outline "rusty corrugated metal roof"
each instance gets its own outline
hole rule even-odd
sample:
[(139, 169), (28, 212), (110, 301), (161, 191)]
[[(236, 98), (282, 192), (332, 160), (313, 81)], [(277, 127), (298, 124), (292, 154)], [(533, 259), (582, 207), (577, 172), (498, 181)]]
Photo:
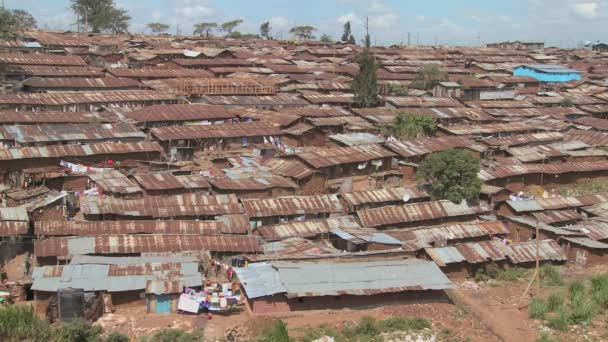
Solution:
[(377, 204), (403, 201), (404, 197), (406, 196), (412, 199), (428, 198), (429, 196), (424, 190), (414, 187), (409, 188), (401, 187), (396, 188), (387, 188), (374, 190), (370, 190), (351, 192), (341, 194), (341, 196), (349, 206), (357, 206), (365, 204)]
[(269, 136), (279, 136), (283, 134), (276, 126), (263, 122), (253, 122), (249, 123), (238, 123), (192, 126), (175, 126), (159, 127), (151, 129), (151, 134), (160, 141), (177, 140), (186, 140), (209, 139), (214, 138), (219, 139), (226, 138), (252, 137)]
[(217, 221), (196, 221), (174, 220), (131, 220), (109, 221), (36, 221), (34, 224), (34, 231), (36, 235), (55, 236), (90, 236), (103, 235), (126, 234), (186, 234), (209, 235), (220, 234), (224, 228), (224, 223)]
[(397, 156), (394, 153), (387, 150), (378, 145), (375, 145), (366, 145), (347, 147), (332, 148), (318, 149), (313, 151), (297, 154), (296, 156), (306, 163), (317, 169), (337, 165), (344, 164), (359, 163)]
[(197, 104), (166, 104), (164, 105), (159, 105), (147, 106), (143, 108), (123, 113), (126, 117), (139, 122), (191, 121), (231, 119), (236, 117), (236, 113), (228, 110), (221, 106), (217, 106)]
[(266, 240), (277, 240), (292, 237), (297, 237), (308, 238), (323, 234), (328, 234), (333, 228), (361, 228), (353, 216), (342, 216), (338, 217), (318, 220), (313, 220), (297, 221), (283, 224), (262, 226), (256, 229), (256, 232)]
[(342, 206), (337, 195), (318, 195), (314, 196), (289, 196), (261, 199), (242, 199), (241, 201), (245, 210), (249, 217), (262, 217), (285, 216), (326, 213), (338, 213), (342, 211)]
[(361, 223), (364, 227), (375, 227), (393, 225), (451, 217), (466, 216), (474, 215), (490, 210), (483, 206), (472, 206), (463, 201), (461, 204), (455, 204), (447, 200), (436, 201), (416, 203), (394, 206), (389, 206), (372, 209), (365, 209), (356, 211)]

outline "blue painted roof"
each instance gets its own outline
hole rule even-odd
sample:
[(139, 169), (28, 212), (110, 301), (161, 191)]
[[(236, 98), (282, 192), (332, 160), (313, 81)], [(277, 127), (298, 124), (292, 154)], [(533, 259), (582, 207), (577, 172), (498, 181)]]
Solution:
[(544, 64), (536, 64), (532, 65), (522, 65), (518, 67), (524, 67), (536, 70), (537, 71), (548, 73), (581, 73), (580, 71), (562, 66), (558, 65)]

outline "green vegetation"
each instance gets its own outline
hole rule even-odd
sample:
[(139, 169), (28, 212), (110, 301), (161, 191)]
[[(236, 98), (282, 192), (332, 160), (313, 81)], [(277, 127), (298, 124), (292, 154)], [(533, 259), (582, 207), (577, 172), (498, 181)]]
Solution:
[[(385, 333), (391, 333), (396, 331), (411, 332), (417, 332), (433, 329), (430, 322), (421, 318), (415, 318), (393, 317), (385, 320), (377, 321), (371, 317), (364, 317), (358, 324), (347, 326), (341, 331), (337, 331), (325, 326), (313, 329), (308, 329), (301, 340), (303, 342), (309, 342), (324, 336), (328, 336), (332, 337), (338, 342), (362, 341), (369, 342), (377, 342), (382, 341), (380, 334)], [(283, 341), (290, 341), (288, 340), (280, 340)]]
[(533, 298), (528, 307), (528, 313), (530, 318), (537, 319), (544, 319), (548, 311), (548, 307), (546, 303), (543, 299), (536, 297), (534, 298)]
[(560, 272), (558, 268), (554, 266), (550, 265), (543, 265), (540, 269), (540, 276), (541, 284), (546, 287), (553, 287), (562, 286), (564, 283)]
[(0, 307), (0, 340), (5, 341), (23, 341), (27, 340), (36, 341), (48, 341), (52, 335), (51, 328), (49, 324), (37, 317), (31, 308), (27, 306), (14, 305)]
[(188, 333), (180, 329), (163, 329), (150, 336), (144, 337), (139, 340), (142, 342), (200, 342), (204, 341), (203, 331), (199, 330), (195, 330), (193, 333)]
[(481, 184), (478, 174), (480, 170), (480, 163), (479, 159), (474, 157), (470, 151), (459, 149), (448, 150), (429, 154), (419, 165), (417, 170), (416, 177), (419, 184), (427, 189), (433, 199), (436, 200), (448, 199), (454, 203), (460, 203), (464, 200), (476, 200), (480, 194)]
[(100, 337), (103, 331), (101, 327), (97, 326), (92, 326), (88, 323), (82, 320), (74, 320), (74, 321), (66, 323), (61, 324), (54, 332), (55, 340), (65, 342), (95, 342), (102, 341)]
[(292, 340), (289, 336), (288, 330), (286, 324), (282, 320), (278, 320), (274, 325), (266, 329), (263, 333), (261, 339), (260, 337), (260, 342), (289, 342)]
[(534, 341), (537, 342), (559, 342), (559, 339), (555, 338), (548, 334), (549, 333), (544, 332)]
[(153, 34), (160, 34), (168, 30), (170, 27), (169, 25), (158, 22), (153, 22), (155, 23), (149, 23), (145, 26), (149, 29), (150, 29)]
[(0, 40), (4, 40), (14, 38), (26, 30), (35, 29), (37, 25), (35, 18), (30, 13), (23, 10), (17, 9), (11, 11), (0, 7)]
[(271, 32), (271, 26), (269, 21), (265, 21), (267, 22), (263, 22), (260, 26), (260, 36), (264, 38), (269, 40), (272, 39)]
[(289, 31), (289, 33), (294, 35), (296, 38), (304, 40), (310, 40), (315, 39), (313, 32), (317, 30), (316, 28), (308, 25), (304, 25), (306, 26), (298, 26), (292, 27)]
[(608, 192), (608, 180), (598, 179), (600, 180), (593, 180), (577, 183), (574, 187), (570, 186), (558, 188), (558, 192), (562, 195), (566, 196), (589, 195), (595, 194), (597, 193)]
[(573, 107), (575, 103), (574, 102), (573, 98), (566, 96), (560, 101), (559, 105), (562, 107)]
[(434, 118), (432, 116), (425, 114), (411, 113), (399, 112), (396, 116), (393, 125), (393, 134), (400, 139), (407, 139), (425, 137), (434, 135), (437, 129), (437, 125)]
[(399, 83), (393, 82), (387, 82), (385, 86), (385, 93), (389, 95), (393, 95), (404, 96), (408, 95), (408, 88), (405, 86), (400, 85)]
[(231, 35), (235, 29), (235, 28), (239, 26), (243, 21), (242, 19), (234, 19), (236, 20), (229, 21), (221, 24), (220, 26), (220, 30), (225, 33), (225, 38), (231, 37)]
[(130, 341), (129, 337), (126, 336), (122, 334), (114, 332), (112, 332), (106, 337), (105, 342), (128, 342)]
[(332, 37), (327, 34), (324, 33), (320, 38), (320, 41), (329, 44), (333, 44), (333, 40)]
[(83, 25), (88, 25), (93, 33), (110, 32), (114, 34), (127, 32), (131, 19), (126, 10), (117, 7), (114, 0), (71, 0), (71, 8), (79, 15), (80, 23)]
[(351, 25), (350, 21), (347, 21), (344, 25), (344, 30), (341, 39), (342, 42), (354, 45), (356, 44), (356, 40), (353, 34), (352, 35)]
[(207, 39), (208, 39), (213, 36), (211, 31), (218, 29), (219, 25), (217, 23), (211, 22), (200, 22), (202, 23), (195, 24), (195, 29), (193, 32), (194, 35), (203, 36), (203, 33)]
[(425, 90), (430, 90), (434, 87), (441, 82), (448, 81), (449, 79), (447, 72), (444, 71), (434, 65), (425, 65), (419, 69), (415, 78), (410, 85), (410, 88)]
[[(547, 325), (553, 329), (561, 331), (566, 331), (570, 325), (579, 324), (588, 324), (592, 320), (594, 316), (602, 312), (608, 308), (608, 273), (604, 273), (593, 276), (587, 283), (579, 280), (575, 280), (569, 285), (567, 293), (567, 298), (562, 293), (553, 293), (545, 300), (538, 297), (533, 298), (528, 308), (529, 316), (532, 318), (546, 320)], [(560, 276), (559, 283), (563, 283)]]
[(482, 266), (475, 272), (474, 279), (477, 281), (486, 281), (490, 280), (509, 281), (515, 281), (523, 277), (527, 273), (526, 269), (515, 267), (507, 267), (503, 268), (499, 267), (496, 263), (493, 262), (489, 264)]
[(354, 102), (360, 107), (373, 107), (381, 103), (378, 94), (378, 88), (376, 72), (380, 66), (380, 64), (376, 59), (369, 51), (368, 49), (365, 49), (356, 56), (354, 60), (359, 66), (359, 72), (352, 82), (351, 87), (354, 94)]

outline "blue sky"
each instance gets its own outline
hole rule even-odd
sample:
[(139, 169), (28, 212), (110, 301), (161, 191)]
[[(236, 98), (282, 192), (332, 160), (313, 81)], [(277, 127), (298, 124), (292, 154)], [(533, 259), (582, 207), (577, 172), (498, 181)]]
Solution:
[[(582, 41), (606, 40), (604, 34), (608, 20), (608, 0), (425, 0), (222, 0), (116, 0), (117, 5), (128, 10), (133, 18), (131, 31), (139, 33), (144, 32), (146, 23), (158, 21), (170, 24), (172, 34), (178, 29), (183, 33), (191, 33), (194, 22), (220, 22), (240, 17), (245, 22), (237, 29), (243, 32), (257, 32), (261, 21), (270, 20), (273, 28), (273, 35), (287, 39), (289, 28), (295, 25), (311, 25), (318, 28), (317, 34), (326, 33), (339, 39), (344, 21), (351, 20), (356, 38), (361, 39), (364, 30), (363, 19), (368, 15), (372, 40), (379, 44), (407, 43), (408, 31), (412, 43), (431, 44), (436, 43), (470, 45), (502, 40), (540, 40), (552, 45), (571, 47)], [(74, 27), (75, 17), (69, 9), (70, 0), (4, 0), (7, 8), (21, 8), (33, 13), (42, 28), (67, 30)]]

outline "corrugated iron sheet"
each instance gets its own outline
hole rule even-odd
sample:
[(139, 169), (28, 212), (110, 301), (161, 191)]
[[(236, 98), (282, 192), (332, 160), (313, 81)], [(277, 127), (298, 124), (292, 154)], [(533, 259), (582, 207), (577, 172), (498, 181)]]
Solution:
[(125, 116), (138, 122), (164, 122), (183, 121), (216, 120), (231, 119), (236, 117), (236, 113), (228, 110), (221, 106), (217, 106), (196, 104), (167, 104), (163, 105), (154, 105), (132, 111), (126, 112)]
[(41, 53), (32, 54), (20, 53), (0, 53), (0, 62), (13, 65), (40, 65), (63, 66), (87, 66), (87, 64), (81, 57), (72, 55), (41, 54)]
[(577, 221), (584, 219), (582, 215), (574, 210), (558, 210), (554, 211), (547, 211), (541, 212), (533, 213), (531, 214), (541, 222), (548, 224), (560, 223), (564, 222)]
[(386, 158), (390, 158), (396, 156), (395, 154), (385, 149), (378, 145), (365, 145), (361, 146), (320, 149), (313, 151), (297, 154), (297, 157), (306, 163), (317, 169), (335, 165), (346, 164), (359, 163)]
[(151, 129), (151, 132), (159, 141), (180, 140), (214, 139), (248, 137), (273, 136), (278, 136), (282, 135), (281, 131), (275, 126), (264, 122), (250, 122), (252, 123), (219, 124), (213, 125), (191, 126), (175, 126), (159, 127)]
[(499, 166), (492, 169), (482, 169), (479, 175), (481, 179), (485, 181), (529, 174), (544, 174), (555, 175), (567, 173), (595, 172), (608, 170), (608, 161), (598, 161), (596, 162), (566, 162), (555, 164), (530, 164), (508, 165)]
[(423, 190), (415, 187), (409, 188), (400, 187), (398, 188), (387, 188), (375, 190), (358, 191), (354, 192), (344, 193), (341, 196), (348, 205), (352, 207), (367, 204), (377, 204), (403, 201), (404, 197), (406, 196), (412, 199), (428, 198), (430, 196)]
[(416, 203), (394, 206), (389, 206), (372, 209), (365, 209), (357, 211), (357, 215), (361, 223), (365, 227), (376, 227), (390, 225), (398, 225), (402, 223), (409, 223), (451, 217), (475, 215), (490, 210), (482, 206), (472, 206), (463, 201), (461, 204), (455, 204), (447, 200), (436, 201)]
[(276, 225), (269, 225), (260, 227), (256, 229), (257, 233), (267, 240), (277, 240), (292, 237), (297, 237), (308, 238), (323, 234), (327, 234), (332, 230), (336, 228), (361, 228), (353, 216), (343, 216), (339, 217), (317, 220), (311, 220), (299, 221)]
[(302, 214), (339, 213), (342, 211), (342, 206), (340, 201), (336, 195), (318, 195), (314, 196), (289, 196), (261, 199), (242, 199), (241, 201), (246, 212), (249, 217), (262, 217), (285, 216), (304, 215)]
[(56, 237), (35, 241), (34, 248), (35, 255), (39, 257), (54, 256), (67, 257), (80, 254), (118, 254), (182, 252), (189, 251), (206, 251), (217, 252), (250, 253), (260, 252), (261, 248), (258, 237), (252, 236), (218, 235), (209, 236), (189, 235), (106, 235), (93, 237), (78, 237), (70, 238)]
[(152, 101), (178, 101), (176, 95), (164, 92), (144, 90), (126, 90), (122, 91), (86, 92), (65, 92), (43, 93), (21, 93), (4, 95), (0, 95), (0, 104), (13, 105), (41, 105), (58, 106), (74, 104), (103, 104), (126, 103), (132, 103)]
[(435, 227), (424, 227), (422, 228), (403, 230), (404, 229), (384, 231), (388, 234), (400, 240), (404, 243), (415, 240), (422, 244), (422, 245), (440, 241), (450, 241), (480, 237), (484, 236), (505, 235), (510, 233), (505, 223), (501, 221), (482, 221), (473, 223), (457, 224)]
[(22, 82), (22, 85), (33, 88), (52, 89), (87, 89), (91, 88), (100, 89), (124, 89), (143, 88), (143, 84), (135, 80), (127, 78), (108, 77), (100, 78), (69, 77), (57, 78), (53, 78), (33, 77)]
[(104, 235), (127, 234), (186, 234), (209, 235), (221, 234), (224, 227), (224, 223), (217, 221), (196, 221), (174, 220), (158, 221), (160, 220), (132, 220), (110, 221), (75, 221), (35, 221), (34, 226), (36, 235), (53, 236), (89, 236)]
[(139, 174), (134, 176), (135, 180), (146, 190), (162, 190), (185, 189), (206, 189), (211, 186), (206, 182), (204, 178), (198, 175), (194, 175), (176, 176), (169, 172), (163, 172), (161, 173)]

